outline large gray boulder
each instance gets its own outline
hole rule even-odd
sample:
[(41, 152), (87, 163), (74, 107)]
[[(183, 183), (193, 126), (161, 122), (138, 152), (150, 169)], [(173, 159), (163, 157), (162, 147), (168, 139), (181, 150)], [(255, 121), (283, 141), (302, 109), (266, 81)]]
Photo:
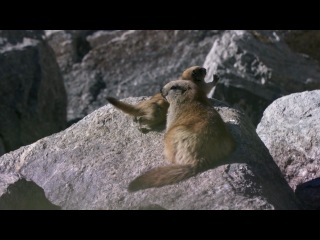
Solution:
[(21, 146), (29, 144), (39, 139), (64, 129), (66, 125), (66, 108), (67, 100), (63, 80), (54, 53), (51, 48), (43, 39), (43, 31), (23, 30), (1, 30), (0, 33), (0, 154), (14, 150)]
[[(9, 176), (13, 175), (35, 184), (43, 189), (46, 197), (53, 204), (64, 209), (299, 209), (298, 205), (292, 190), (287, 183), (263, 143), (256, 134), (254, 127), (244, 114), (216, 100), (211, 100), (214, 104), (234, 136), (238, 145), (236, 151), (226, 160), (225, 164), (197, 175), (185, 181), (172, 185), (159, 188), (153, 188), (131, 193), (127, 191), (128, 183), (143, 172), (151, 168), (166, 164), (163, 158), (163, 142), (164, 132), (150, 132), (146, 134), (142, 134), (133, 123), (132, 119), (110, 105), (100, 108), (66, 130), (40, 140), (28, 146), (23, 147), (0, 158), (0, 175)], [(137, 103), (145, 97), (123, 99), (131, 103)], [(9, 180), (4, 179), (3, 186), (10, 186)]]
[(257, 128), (257, 133), (268, 148), (273, 158), (280, 168), (282, 172), (292, 189), (296, 191), (297, 196), (303, 201), (306, 207), (320, 209), (320, 124), (320, 90), (313, 90), (289, 95), (276, 100), (264, 112), (263, 117)]
[[(219, 31), (177, 30), (119, 30), (117, 31), (110, 31), (86, 32), (87, 36), (85, 41), (81, 38), (74, 34), (66, 31), (54, 32), (47, 32), (48, 37), (48, 41), (55, 50), (59, 64), (62, 70), (68, 94), (68, 120), (80, 119), (105, 104), (107, 95), (119, 98), (153, 95), (158, 92), (165, 83), (178, 77), (184, 69), (194, 65), (202, 65), (206, 57), (212, 46), (213, 42)], [(88, 44), (87, 53), (80, 58), (75, 43), (74, 39), (81, 39), (80, 47)]]
[(320, 88), (320, 67), (317, 62), (307, 56), (293, 51), (284, 40), (282, 36), (278, 31), (270, 30), (261, 31), (257, 30), (233, 30), (222, 32), (213, 42), (213, 46), (206, 58), (204, 65), (208, 70), (206, 80), (209, 81), (213, 74), (219, 74), (221, 79), (212, 96), (218, 99), (224, 100), (234, 106), (236, 105), (241, 107), (251, 119), (255, 126), (258, 124), (266, 107), (277, 98), (293, 93), (308, 90), (312, 90)]

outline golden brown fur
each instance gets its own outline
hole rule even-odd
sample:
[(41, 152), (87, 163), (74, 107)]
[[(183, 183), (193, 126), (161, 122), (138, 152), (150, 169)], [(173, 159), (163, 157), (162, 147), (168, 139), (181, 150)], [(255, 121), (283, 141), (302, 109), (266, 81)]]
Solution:
[(147, 100), (139, 103), (135, 105), (133, 105), (123, 102), (111, 97), (107, 97), (107, 99), (110, 103), (124, 112), (128, 114), (133, 116), (135, 121), (139, 123), (139, 130), (143, 132), (150, 131), (148, 130), (154, 129), (163, 123), (163, 119), (166, 119), (167, 109), (168, 111), (169, 103), (163, 99), (160, 93), (158, 93)]
[[(134, 117), (134, 121), (139, 122), (139, 131), (146, 132), (156, 129), (160, 126), (165, 124), (167, 110), (169, 106), (168, 102), (163, 99), (160, 93), (158, 93), (147, 100), (140, 103), (136, 105), (133, 105), (123, 102), (111, 97), (107, 97), (108, 101), (117, 108), (130, 115)], [(207, 93), (217, 84), (218, 78), (214, 78), (214, 81), (209, 83), (205, 83), (204, 79), (206, 75), (206, 69), (199, 66), (194, 66), (185, 70), (180, 77), (180, 79), (185, 80), (189, 80), (194, 82), (202, 89)]]
[(182, 74), (179, 79), (184, 80), (190, 80), (197, 84), (205, 93), (206, 94), (208, 94), (211, 90), (214, 86), (215, 87), (219, 79), (220, 78), (216, 75), (213, 76), (213, 81), (212, 81), (208, 83), (204, 81), (204, 79), (206, 75), (206, 69), (202, 67), (198, 66), (194, 66), (185, 70)]
[(128, 191), (135, 191), (147, 188), (158, 187), (179, 182), (214, 166), (226, 158), (235, 148), (235, 142), (218, 112), (211, 105), (203, 90), (191, 81), (176, 80), (165, 85), (162, 91), (163, 96), (166, 98), (170, 105), (168, 111), (167, 120), (167, 124), (164, 142), (165, 147), (164, 154), (167, 161), (173, 165), (155, 168), (138, 177), (129, 184)]

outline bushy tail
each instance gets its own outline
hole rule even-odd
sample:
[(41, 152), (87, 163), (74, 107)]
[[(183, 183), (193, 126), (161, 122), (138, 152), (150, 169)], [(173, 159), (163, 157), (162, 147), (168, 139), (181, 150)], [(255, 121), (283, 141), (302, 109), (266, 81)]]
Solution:
[(148, 188), (159, 187), (176, 183), (191, 177), (197, 174), (197, 168), (193, 165), (168, 165), (170, 166), (159, 167), (151, 170), (141, 175), (135, 179), (129, 184), (128, 191), (132, 192)]
[(107, 97), (106, 99), (113, 105), (117, 108), (121, 110), (126, 113), (136, 117), (137, 116), (139, 116), (139, 110), (136, 106), (123, 102), (112, 97)]

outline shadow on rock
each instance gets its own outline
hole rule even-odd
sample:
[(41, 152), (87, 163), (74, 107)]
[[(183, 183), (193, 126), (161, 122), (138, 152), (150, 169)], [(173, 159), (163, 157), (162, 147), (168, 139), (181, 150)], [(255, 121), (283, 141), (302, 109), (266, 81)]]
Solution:
[(297, 185), (295, 192), (296, 195), (299, 200), (304, 204), (307, 209), (311, 209), (320, 210), (320, 178), (316, 178), (301, 184)]

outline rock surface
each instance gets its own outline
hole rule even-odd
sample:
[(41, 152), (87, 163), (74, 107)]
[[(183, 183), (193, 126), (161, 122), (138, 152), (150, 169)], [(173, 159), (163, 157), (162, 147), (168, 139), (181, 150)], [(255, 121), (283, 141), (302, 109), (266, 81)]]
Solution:
[(276, 100), (265, 110), (263, 117), (257, 128), (258, 134), (269, 150), (273, 158), (278, 165), (289, 184), (296, 192), (297, 196), (302, 200), (307, 207), (320, 209), (320, 180), (319, 182), (320, 173), (320, 90), (313, 90), (289, 95)]
[(87, 36), (93, 33), (98, 30), (46, 30), (45, 32), (46, 38), (48, 42), (53, 49), (57, 58), (57, 61), (63, 74), (68, 72), (72, 70), (72, 66), (73, 64), (81, 62), (83, 57), (91, 50), (89, 43), (86, 39)]
[(25, 30), (1, 30), (0, 33), (0, 154), (14, 150), (21, 146), (29, 144), (43, 137), (59, 131), (65, 128), (66, 124), (66, 94), (63, 81), (54, 53), (47, 43), (43, 39), (43, 31)]
[(8, 174), (9, 175), (0, 174), (0, 210), (9, 210), (7, 209), (16, 210), (59, 210), (60, 208), (50, 203), (45, 196), (43, 189), (42, 189), (34, 183), (26, 180), (16, 175)]
[(125, 30), (109, 31), (85, 30), (56, 30), (46, 32), (48, 41), (55, 51), (65, 82), (68, 94), (68, 118), (69, 122), (75, 122), (105, 104), (107, 94), (118, 98), (135, 97), (155, 94), (163, 84), (179, 76), (184, 69), (193, 65), (202, 65), (208, 68), (209, 72), (205, 81), (212, 81), (212, 76), (215, 72), (220, 74), (221, 80), (216, 89), (210, 96), (226, 101), (233, 106), (241, 107), (256, 126), (259, 122), (266, 107), (277, 98), (293, 93), (320, 88), (320, 68), (317, 61), (319, 57), (317, 53), (319, 31), (309, 30), (209, 30), (192, 31), (182, 30), (177, 31), (153, 30)]
[[(165, 165), (163, 157), (163, 132), (150, 132), (144, 135), (133, 124), (132, 119), (109, 105), (100, 108), (66, 130), (40, 140), (30, 145), (4, 155), (0, 159), (0, 175), (17, 175), (36, 184), (43, 189), (48, 200), (53, 204), (65, 209), (295, 209), (299, 208), (292, 190), (284, 179), (265, 146), (257, 135), (253, 126), (244, 114), (216, 100), (211, 100), (227, 123), (228, 127), (236, 139), (238, 146), (235, 152), (226, 160), (226, 164), (197, 175), (185, 181), (173, 185), (149, 189), (128, 194), (127, 187), (130, 181), (143, 172), (156, 166)], [(124, 100), (134, 104), (146, 98), (129, 98)]]
[(153, 95), (158, 92), (161, 87), (170, 80), (177, 78), (181, 74), (184, 69), (194, 65), (202, 65), (206, 56), (211, 48), (216, 35), (219, 31), (174, 30), (170, 31), (146, 30), (130, 30), (128, 31), (121, 30), (117, 31), (99, 31), (89, 35), (86, 39), (89, 44), (89, 52), (78, 62), (73, 60), (74, 56), (78, 56), (77, 52), (72, 40), (72, 34), (65, 32), (56, 33), (56, 37), (49, 37), (49, 42), (56, 52), (59, 63), (62, 70), (68, 94), (68, 120), (81, 118), (107, 103), (106, 98), (108, 95), (119, 98)]
[(241, 30), (223, 31), (215, 40), (212, 48), (203, 65), (208, 69), (207, 81), (211, 79), (214, 73), (218, 73), (221, 79), (212, 96), (218, 99), (224, 100), (234, 106), (237, 105), (241, 107), (251, 119), (256, 126), (258, 124), (266, 107), (277, 98), (293, 93), (308, 90), (320, 89), (320, 68), (317, 62), (306, 56), (292, 51), (277, 31), (271, 30), (266, 31), (253, 30), (247, 31)]

